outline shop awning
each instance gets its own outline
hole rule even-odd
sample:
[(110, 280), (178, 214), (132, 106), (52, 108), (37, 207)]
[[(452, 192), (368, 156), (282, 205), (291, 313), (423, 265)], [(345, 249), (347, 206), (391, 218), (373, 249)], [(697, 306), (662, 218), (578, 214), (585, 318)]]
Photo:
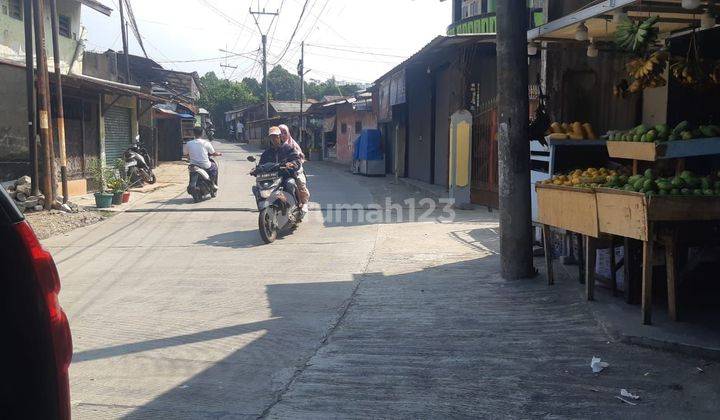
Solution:
[[(82, 89), (86, 89), (103, 93), (137, 97), (144, 100), (155, 103), (167, 101), (166, 99), (148, 93), (141, 90), (139, 86), (132, 85), (106, 80), (84, 75), (79, 75), (71, 74), (69, 75), (62, 75), (62, 84), (66, 86)], [(51, 83), (54, 83), (54, 79), (51, 77)]]
[(699, 25), (699, 20), (704, 11), (702, 7), (695, 10), (682, 9), (681, 0), (648, 1), (644, 0), (605, 0), (593, 2), (589, 5), (574, 12), (530, 30), (526, 33), (528, 41), (536, 40), (541, 41), (575, 41), (575, 34), (579, 24), (584, 22), (588, 29), (589, 38), (600, 41), (613, 39), (613, 35), (617, 28), (617, 24), (613, 22), (613, 13), (625, 12), (630, 19), (637, 20), (642, 20), (652, 16), (659, 16), (657, 25), (660, 34), (671, 34)]

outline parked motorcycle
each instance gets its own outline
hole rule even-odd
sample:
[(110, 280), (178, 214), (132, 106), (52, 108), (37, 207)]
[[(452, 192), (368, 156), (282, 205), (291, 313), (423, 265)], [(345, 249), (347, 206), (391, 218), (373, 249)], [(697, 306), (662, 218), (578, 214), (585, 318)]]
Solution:
[(138, 135), (133, 143), (124, 153), (124, 159), (125, 163), (124, 168), (126, 177), (129, 181), (131, 186), (141, 186), (145, 183), (152, 184), (156, 183), (156, 178), (151, 168), (152, 164), (149, 154), (140, 140)]
[(206, 135), (209, 141), (213, 141), (215, 137), (215, 131), (214, 126), (212, 123), (208, 123), (205, 129)]
[[(297, 197), (284, 190), (283, 180), (290, 176), (289, 170), (284, 163), (275, 163), (271, 162), (256, 166), (250, 174), (256, 177), (256, 185), (253, 190), (259, 212), (258, 225), (260, 234), (264, 242), (268, 244), (273, 242), (279, 234), (286, 234), (295, 229), (302, 221), (304, 215), (299, 206)], [(246, 159), (251, 162), (256, 162), (255, 156), (250, 156)]]
[[(188, 194), (192, 196), (195, 203), (202, 201), (208, 196), (212, 198), (216, 197), (217, 192), (215, 188), (218, 181), (217, 176), (213, 179), (208, 172), (204, 169), (192, 164), (188, 165), (189, 175), (189, 183), (187, 189)], [(215, 163), (214, 159), (210, 159), (211, 162)]]

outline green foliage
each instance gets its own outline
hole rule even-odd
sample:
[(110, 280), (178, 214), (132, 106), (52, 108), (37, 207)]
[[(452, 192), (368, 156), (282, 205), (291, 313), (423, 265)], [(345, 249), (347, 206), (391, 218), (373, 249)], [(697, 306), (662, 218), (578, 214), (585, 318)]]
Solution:
[(106, 166), (104, 164), (101, 160), (97, 158), (92, 158), (88, 163), (87, 169), (89, 173), (91, 178), (97, 185), (100, 191), (106, 191), (108, 186), (108, 182), (115, 177), (115, 173), (114, 169)]
[(108, 189), (115, 193), (127, 191), (128, 187), (128, 182), (122, 177), (113, 176), (108, 180), (107, 185)]
[(201, 94), (198, 104), (209, 111), (216, 122), (222, 121), (225, 112), (257, 102), (259, 99), (248, 89), (247, 85), (225, 79), (219, 79), (214, 72), (210, 72), (201, 77), (201, 82), (203, 86), (204, 90)]
[[(264, 88), (262, 82), (248, 76), (239, 82), (218, 78), (214, 72), (209, 72), (200, 78), (204, 88), (198, 103), (202, 107), (208, 110), (217, 124), (222, 120), (225, 112), (264, 101)], [(268, 89), (270, 98), (277, 100), (300, 100), (300, 76), (285, 69), (280, 65), (276, 65), (268, 74)], [(359, 86), (354, 84), (339, 85), (334, 77), (324, 81), (314, 80), (305, 81), (305, 99), (321, 100), (324, 96), (341, 96), (350, 95), (359, 90)]]

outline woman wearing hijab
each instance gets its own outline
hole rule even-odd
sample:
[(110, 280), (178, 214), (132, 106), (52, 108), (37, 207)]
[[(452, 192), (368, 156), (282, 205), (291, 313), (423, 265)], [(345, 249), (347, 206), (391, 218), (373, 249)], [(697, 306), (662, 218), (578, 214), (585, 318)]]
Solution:
[[(308, 211), (308, 203), (310, 195), (307, 185), (307, 179), (302, 166), (297, 172), (297, 177), (298, 197), (300, 201), (303, 213)], [(282, 141), (292, 147), (297, 152), (300, 157), (300, 162), (301, 164), (305, 162), (305, 157), (300, 146), (293, 138), (290, 133), (288, 126), (282, 123), (279, 127)]]

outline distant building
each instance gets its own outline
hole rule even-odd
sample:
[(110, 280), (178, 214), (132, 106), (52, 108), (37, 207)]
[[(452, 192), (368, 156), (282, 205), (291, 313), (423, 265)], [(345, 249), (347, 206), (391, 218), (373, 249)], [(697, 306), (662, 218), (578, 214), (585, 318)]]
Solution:
[[(169, 98), (153, 95), (152, 86), (134, 77), (131, 69), (131, 80), (127, 81), (120, 76), (118, 54), (111, 51), (100, 54), (85, 51), (86, 32), (81, 23), (81, 6), (86, 5), (91, 9), (109, 16), (113, 10), (94, 0), (58, 0), (59, 36), (60, 51), (59, 60), (62, 74), (65, 134), (70, 195), (83, 194), (94, 187), (88, 184), (89, 160), (97, 158), (112, 166), (138, 134), (157, 158), (153, 112), (153, 104), (171, 102)], [(30, 174), (27, 115), (25, 55), (23, 2), (19, 0), (0, 0), (0, 78), (3, 88), (0, 103), (0, 180), (7, 180)], [(51, 94), (55, 91), (55, 79), (52, 75), (54, 63), (50, 21), (48, 17), (45, 25)], [(178, 86), (187, 87), (190, 97), (198, 96), (184, 74)], [(59, 155), (57, 132), (53, 130), (55, 156)], [(45, 1), (48, 15), (50, 8), (49, 1)], [(152, 67), (158, 64), (147, 60)]]

